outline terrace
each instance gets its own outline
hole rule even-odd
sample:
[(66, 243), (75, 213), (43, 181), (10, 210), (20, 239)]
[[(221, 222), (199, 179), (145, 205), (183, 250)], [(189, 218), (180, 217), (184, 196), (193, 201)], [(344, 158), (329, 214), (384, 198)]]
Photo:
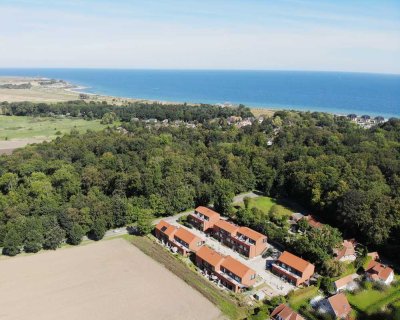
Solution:
[(296, 278), (301, 278), (301, 276), (300, 272), (282, 263), (277, 262), (273, 263), (273, 267), (274, 265), (277, 269), (289, 274)]

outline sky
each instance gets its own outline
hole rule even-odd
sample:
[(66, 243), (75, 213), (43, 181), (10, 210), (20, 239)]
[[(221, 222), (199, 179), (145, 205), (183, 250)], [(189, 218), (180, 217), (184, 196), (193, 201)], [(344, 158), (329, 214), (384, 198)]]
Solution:
[(87, 0), (0, 0), (0, 68), (29, 67), (98, 68), (185, 69), (229, 69), (346, 71), (400, 74), (400, 0)]

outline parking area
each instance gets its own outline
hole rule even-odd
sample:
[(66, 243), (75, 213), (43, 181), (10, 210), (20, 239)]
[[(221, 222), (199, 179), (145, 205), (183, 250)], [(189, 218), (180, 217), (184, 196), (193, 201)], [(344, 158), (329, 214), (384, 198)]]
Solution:
[[(258, 256), (248, 260), (235, 251), (217, 241), (217, 240), (194, 228), (191, 228), (190, 231), (200, 237), (205, 239), (205, 243), (210, 247), (216, 251), (224, 255), (229, 255), (236, 259), (245, 264), (249, 267), (255, 270), (260, 278), (260, 281), (254, 286), (256, 287), (260, 285), (266, 285), (265, 291), (269, 296), (286, 295), (290, 291), (295, 289), (296, 287), (286, 282), (266, 269), (267, 263), (273, 261), (273, 257), (263, 258), (262, 256)], [(176, 226), (179, 226), (183, 228), (187, 228), (177, 222), (177, 218), (173, 219), (171, 217), (168, 222)], [(270, 249), (272, 246), (270, 243), (269, 245)]]

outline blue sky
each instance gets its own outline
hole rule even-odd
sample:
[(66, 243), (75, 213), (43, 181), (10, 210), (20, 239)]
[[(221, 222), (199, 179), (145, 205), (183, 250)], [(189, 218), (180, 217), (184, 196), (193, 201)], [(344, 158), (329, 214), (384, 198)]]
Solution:
[(72, 67), (194, 69), (256, 69), (279, 70), (313, 70), (400, 73), (400, 0), (184, 0), (51, 0), (0, 0), (0, 67)]

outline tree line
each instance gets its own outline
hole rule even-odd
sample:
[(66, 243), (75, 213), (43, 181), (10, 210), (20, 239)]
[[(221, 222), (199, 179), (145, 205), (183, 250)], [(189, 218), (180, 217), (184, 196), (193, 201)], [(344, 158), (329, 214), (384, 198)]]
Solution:
[(225, 118), (232, 116), (251, 117), (252, 115), (249, 109), (241, 105), (237, 108), (231, 107), (220, 107), (212, 105), (204, 104), (195, 107), (191, 105), (183, 104), (165, 104), (145, 102), (140, 102), (128, 103), (124, 105), (115, 105), (105, 102), (95, 102), (93, 101), (87, 102), (79, 100), (77, 101), (61, 102), (52, 104), (28, 102), (15, 102), (11, 103), (5, 102), (0, 103), (0, 114), (4, 115), (27, 116), (63, 116), (80, 117), (88, 120), (97, 119), (101, 119), (107, 114), (112, 113), (122, 121), (129, 121), (133, 118), (144, 119), (149, 119), (153, 118), (161, 121), (166, 119), (172, 121), (178, 120), (185, 121), (194, 121), (203, 123), (215, 118)]

